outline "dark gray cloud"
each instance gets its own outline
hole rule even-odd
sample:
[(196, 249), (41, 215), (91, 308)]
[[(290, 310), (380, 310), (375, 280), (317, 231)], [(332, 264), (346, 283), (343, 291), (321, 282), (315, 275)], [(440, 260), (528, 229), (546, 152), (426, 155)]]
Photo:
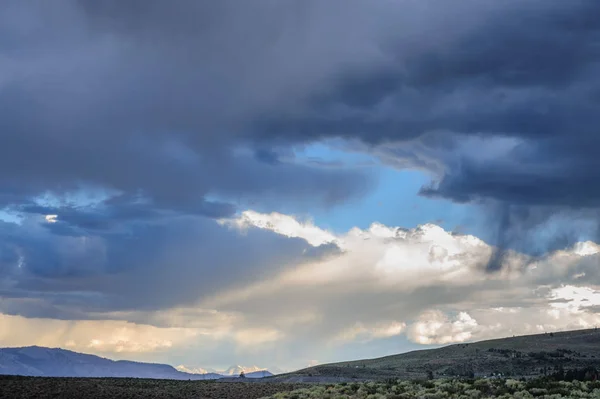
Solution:
[[(431, 52), (431, 42), (422, 43), (426, 50), (406, 53), (404, 47), (388, 46), (390, 65), (350, 74), (308, 102), (303, 111), (264, 121), (257, 130), (267, 135), (278, 135), (284, 130), (300, 137), (318, 138), (324, 135), (358, 138), (368, 143), (385, 145), (400, 142), (410, 145), (406, 154), (395, 154), (400, 158), (415, 157), (427, 149), (436, 150), (430, 156), (444, 163), (445, 169), (438, 184), (423, 190), (423, 195), (440, 196), (463, 202), (489, 198), (526, 205), (549, 205), (597, 207), (600, 196), (592, 182), (597, 180), (598, 161), (594, 154), (599, 145), (595, 127), (598, 123), (598, 65), (600, 50), (597, 43), (600, 32), (600, 6), (594, 1), (577, 1), (566, 4), (562, 2), (528, 2), (517, 5), (513, 3), (469, 25), (469, 32), (454, 36), (448, 47)], [(467, 134), (491, 142), (497, 139), (512, 138), (515, 146), (500, 156), (483, 159), (461, 150), (461, 142)], [(416, 148), (415, 139), (424, 149)]]
[(146, 221), (131, 221), (123, 226), (84, 231), (80, 225), (74, 228), (79, 234), (58, 234), (52, 229), (47, 229), (41, 217), (28, 217), (21, 226), (4, 222), (1, 227), (3, 239), (0, 249), (0, 296), (6, 300), (0, 303), (0, 313), (13, 313), (34, 317), (44, 314), (48, 317), (69, 318), (88, 318), (99, 312), (138, 310), (155, 310), (187, 305), (225, 289), (261, 280), (281, 270), (285, 265), (302, 263), (327, 256), (339, 250), (333, 245), (314, 248), (303, 240), (284, 237), (268, 231), (253, 230), (244, 235), (203, 217), (179, 216)]
[[(449, 199), (457, 202), (483, 203), (497, 221), (493, 228), (502, 227), (495, 242), (500, 248), (499, 257), (506, 246), (531, 238), (529, 233), (556, 213), (569, 209), (580, 219), (582, 213), (594, 218), (600, 203), (600, 193), (595, 182), (600, 179), (600, 164), (596, 154), (600, 146), (600, 139), (596, 131), (599, 119), (600, 6), (597, 2), (584, 0), (572, 2), (508, 2), (497, 8), (469, 3), (477, 18), (458, 18), (454, 22), (463, 24), (463, 30), (443, 29), (437, 20), (426, 27), (437, 34), (423, 35), (417, 28), (410, 32), (418, 36), (420, 47), (417, 51), (399, 39), (382, 47), (387, 61), (360, 71), (350, 71), (306, 101), (303, 107), (276, 117), (269, 116), (257, 122), (255, 133), (270, 138), (285, 132), (298, 139), (317, 140), (324, 136), (335, 136), (359, 140), (365, 144), (354, 147), (374, 153), (395, 167), (418, 167), (436, 174), (432, 183), (421, 190), (422, 195)], [(545, 249), (563, 247), (579, 238), (577, 234), (549, 238)], [(496, 219), (498, 208), (505, 214)], [(439, 37), (447, 35), (441, 47)]]
[[(328, 177), (316, 178), (320, 171), (281, 162), (272, 148), (340, 136), (374, 144), (413, 141), (439, 149), (433, 156), (446, 167), (438, 183), (423, 190), (423, 194), (463, 201), (491, 198), (511, 203), (595, 207), (600, 196), (595, 190), (597, 163), (595, 155), (599, 84), (596, 78), (600, 51), (597, 45), (600, 9), (596, 2), (583, 0), (571, 2), (549, 1), (515, 2), (463, 1), (450, 7), (431, 0), (418, 4), (390, 3), (369, 5), (359, 2), (284, 2), (262, 1), (250, 6), (227, 1), (217, 4), (166, 4), (156, 1), (107, 2), (73, 1), (50, 7), (41, 2), (9, 2), (4, 13), (4, 78), (0, 101), (3, 106), (0, 178), (13, 194), (31, 195), (46, 190), (60, 191), (82, 183), (96, 184), (131, 193), (137, 190), (171, 207), (202, 200), (211, 193), (235, 194), (277, 192), (318, 200), (341, 199), (364, 192), (365, 176), (358, 171), (330, 171)], [(481, 160), (459, 151), (460, 159), (453, 154), (456, 145), (441, 151), (437, 140), (450, 141), (465, 134), (486, 139), (513, 137), (517, 145), (503, 156)], [(238, 148), (247, 147), (255, 156), (239, 156)]]
[[(288, 100), (295, 101), (294, 83), (289, 73), (300, 73), (299, 64), (277, 65), (294, 61), (286, 57), (293, 52), (278, 52), (275, 34), (286, 26), (283, 20), (272, 25), (256, 25), (247, 13), (253, 9), (230, 2), (219, 5), (183, 3), (178, 5), (167, 5), (160, 2), (110, 2), (68, 1), (50, 7), (43, 2), (7, 2), (2, 18), (3, 43), (0, 48), (3, 59), (0, 104), (3, 111), (0, 120), (0, 179), (5, 205), (49, 191), (59, 194), (88, 185), (100, 186), (129, 195), (144, 195), (161, 207), (176, 210), (186, 209), (213, 217), (231, 213), (234, 207), (208, 202), (207, 195), (234, 198), (243, 195), (259, 197), (266, 194), (316, 204), (330, 204), (362, 193), (368, 185), (365, 172), (357, 169), (321, 172), (317, 166), (296, 165), (292, 160), (281, 162), (266, 161), (274, 143), (261, 144), (257, 149), (253, 139), (239, 139), (247, 120)], [(294, 11), (271, 2), (257, 5), (256, 17), (268, 19)], [(259, 157), (250, 155), (255, 148)]]
[[(198, 217), (220, 218), (234, 214), (237, 203), (253, 203), (264, 208), (305, 210), (315, 206), (328, 206), (365, 193), (373, 179), (364, 168), (336, 168), (296, 161), (285, 136), (267, 143), (245, 135), (249, 121), (259, 115), (294, 105), (313, 87), (342, 67), (363, 62), (355, 52), (357, 43), (339, 46), (345, 32), (334, 32), (333, 41), (316, 41), (331, 28), (329, 20), (317, 21), (322, 5), (265, 1), (252, 5), (236, 2), (167, 4), (159, 1), (106, 2), (68, 1), (52, 5), (42, 1), (28, 2), (8, 1), (0, 17), (0, 110), (0, 205), (24, 216), (23, 224), (2, 223), (0, 231), (0, 296), (5, 299), (3, 311), (32, 316), (81, 317), (84, 312), (135, 309), (159, 309), (191, 302), (229, 286), (258, 279), (284, 265), (329, 254), (334, 248), (312, 248), (303, 241), (260, 232), (243, 236)], [(56, 223), (45, 223), (44, 215), (59, 214)], [(95, 198), (92, 204), (81, 199), (87, 191)], [(344, 18), (357, 21), (359, 14), (351, 12)]]
[[(520, 242), (522, 224), (538, 227), (552, 210), (583, 208), (581, 218), (592, 216), (600, 203), (598, 137), (600, 5), (594, 1), (462, 1), (458, 2), (270, 1), (247, 2), (73, 1), (6, 1), (0, 19), (0, 206), (24, 213), (26, 225), (1, 225), (0, 280), (6, 295), (84, 291), (103, 296), (100, 309), (157, 308), (184, 303), (235, 281), (256, 278), (295, 257), (324, 255), (330, 248), (305, 253), (306, 243), (257, 233), (243, 239), (201, 217), (218, 218), (234, 214), (237, 202), (250, 201), (263, 208), (330, 206), (365, 193), (374, 179), (362, 168), (336, 167), (296, 161), (292, 148), (338, 136), (398, 167), (419, 167), (432, 173), (436, 179), (421, 194), (465, 202), (492, 202), (505, 212), (497, 242), (502, 249)], [(73, 203), (47, 204), (34, 199), (49, 192), (57, 198), (94, 188), (111, 194), (92, 207)], [(59, 214), (58, 223), (38, 225), (44, 214)], [(552, 238), (561, 247), (572, 239)], [(257, 246), (278, 250), (257, 253)]]
[[(136, 190), (170, 205), (201, 201), (209, 194), (226, 190), (227, 194), (279, 192), (321, 200), (342, 199), (364, 191), (365, 177), (357, 171), (329, 172), (329, 178), (313, 179), (318, 172), (292, 164), (282, 165), (269, 146), (290, 146), (336, 135), (375, 144), (419, 139), (439, 131), (438, 137), (469, 134), (481, 137), (514, 137), (521, 145), (506, 154), (510, 161), (476, 160), (464, 153), (458, 161), (449, 153), (437, 154), (446, 167), (439, 183), (422, 192), (465, 202), (488, 197), (516, 203), (593, 206), (600, 194), (593, 191), (596, 140), (593, 127), (597, 122), (597, 41), (599, 8), (594, 1), (568, 2), (482, 2), (464, 1), (450, 7), (429, 0), (421, 5), (388, 3), (368, 6), (359, 2), (282, 2), (263, 1), (251, 6), (230, 2), (217, 4), (166, 4), (156, 1), (106, 2), (72, 1), (51, 8), (41, 2), (27, 3), (9, 2), (5, 16), (5, 81), (0, 100), (3, 106), (1, 176), (4, 186), (12, 185), (11, 192), (29, 195), (45, 190), (61, 190), (85, 182), (128, 192)], [(241, 146), (254, 148), (256, 157), (241, 157), (233, 152)], [(306, 186), (284, 183), (302, 181)]]
[(600, 306), (596, 305), (592, 305), (594, 306), (590, 306), (582, 307), (582, 310), (585, 311), (592, 313), (600, 313)]

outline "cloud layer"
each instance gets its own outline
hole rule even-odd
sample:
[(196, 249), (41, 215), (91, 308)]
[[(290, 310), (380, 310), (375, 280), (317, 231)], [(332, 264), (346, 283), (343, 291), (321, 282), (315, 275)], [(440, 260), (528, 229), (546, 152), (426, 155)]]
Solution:
[(412, 341), (424, 344), (456, 342), (514, 333), (524, 333), (550, 329), (591, 326), (598, 322), (595, 305), (600, 276), (597, 271), (599, 246), (590, 242), (580, 243), (571, 248), (536, 257), (512, 251), (503, 258), (502, 271), (498, 274), (487, 274), (486, 266), (496, 249), (475, 237), (450, 233), (432, 224), (409, 229), (373, 224), (368, 230), (354, 229), (340, 236), (317, 228), (309, 222), (300, 223), (286, 215), (245, 212), (240, 218), (229, 223), (237, 228), (255, 226), (292, 237), (301, 237), (315, 245), (332, 242), (341, 250), (338, 254), (288, 270), (268, 281), (262, 281), (246, 289), (218, 295), (212, 303), (217, 307), (254, 313), (257, 303), (268, 298), (287, 298), (269, 308), (269, 315), (302, 313), (311, 308), (320, 322), (312, 327), (329, 336), (378, 335), (377, 331), (395, 331), (399, 335), (405, 331)]
[[(520, 2), (462, 1), (451, 6), (434, 1), (367, 4), (359, 1), (331, 2), (274, 2), (265, 0), (251, 6), (225, 1), (218, 5), (164, 4), (159, 1), (108, 2), (68, 1), (52, 8), (42, 2), (9, 2), (3, 14), (3, 60), (0, 100), (3, 109), (0, 166), (5, 202), (51, 190), (60, 192), (84, 183), (132, 194), (141, 192), (163, 207), (186, 206), (211, 215), (232, 212), (226, 208), (201, 208), (206, 195), (261, 195), (266, 192), (335, 202), (360, 191), (364, 184), (358, 171), (318, 171), (288, 162), (279, 163), (291, 146), (337, 136), (375, 145), (374, 152), (391, 156), (396, 164), (424, 167), (437, 174), (437, 182), (422, 193), (463, 202), (489, 198), (518, 205), (546, 205), (597, 208), (596, 169), (597, 82), (599, 7), (593, 0)], [(480, 142), (487, 151), (473, 154)]]
[[(58, 2), (7, 0), (0, 16), (0, 257), (0, 313), (5, 326), (3, 342), (22, 344), (13, 331), (28, 329), (32, 342), (112, 353), (160, 353), (165, 347), (176, 364), (190, 364), (189, 353), (203, 354), (207, 367), (223, 358), (263, 356), (281, 365), (338, 359), (340, 352), (364, 357), (407, 348), (414, 344), (436, 344), (542, 330), (595, 325), (598, 319), (598, 248), (600, 207), (598, 137), (600, 3), (594, 0), (470, 1), (272, 1), (166, 2), (157, 0), (105, 1), (70, 0)], [(450, 233), (433, 224), (410, 229), (375, 223), (369, 228), (336, 233), (287, 214), (307, 214), (359, 199), (375, 187), (381, 168), (418, 169), (432, 178), (419, 194), (484, 208), (487, 239)], [(362, 154), (368, 163), (332, 162), (300, 155), (319, 142), (345, 155)], [(38, 337), (42, 325), (62, 333)], [(499, 322), (515, 326), (508, 332)]]
[[(365, 230), (355, 228), (341, 235), (321, 229), (310, 222), (281, 214), (263, 214), (248, 210), (236, 218), (205, 222), (202, 218), (186, 221), (189, 233), (193, 227), (229, 244), (220, 250), (211, 239), (205, 245), (200, 237), (182, 241), (179, 235), (163, 235), (162, 253), (175, 254), (160, 261), (170, 265), (168, 276), (150, 264), (144, 265), (145, 277), (126, 269), (87, 275), (64, 275), (59, 279), (29, 272), (26, 260), (4, 283), (0, 311), (5, 322), (1, 340), (10, 345), (22, 345), (26, 341), (121, 357), (132, 356), (195, 366), (225, 367), (228, 363), (260, 361), (286, 368), (303, 367), (315, 358), (321, 362), (350, 357), (383, 355), (424, 345), (437, 345), (518, 334), (596, 326), (600, 321), (600, 301), (599, 246), (589, 241), (539, 258), (512, 251), (503, 260), (501, 272), (491, 275), (484, 269), (495, 249), (476, 237), (447, 232), (433, 224), (407, 229), (376, 224)], [(204, 259), (194, 254), (199, 244), (203, 246)], [(210, 247), (218, 256), (208, 259)], [(181, 232), (181, 226), (163, 233)]]

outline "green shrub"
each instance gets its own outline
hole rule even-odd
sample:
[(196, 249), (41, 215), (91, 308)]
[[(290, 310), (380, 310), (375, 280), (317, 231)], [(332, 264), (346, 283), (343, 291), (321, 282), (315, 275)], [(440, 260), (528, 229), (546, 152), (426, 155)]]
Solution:
[(287, 393), (278, 393), (269, 398), (274, 399), (485, 399), (489, 398), (498, 399), (600, 399), (600, 381), (557, 381), (549, 377), (542, 377), (537, 379), (529, 380), (524, 382), (512, 379), (504, 380), (496, 379), (492, 380), (484, 379), (470, 380), (448, 379), (428, 381), (394, 381), (388, 380), (380, 382), (352, 383), (343, 383), (335, 385), (316, 385), (300, 389)]

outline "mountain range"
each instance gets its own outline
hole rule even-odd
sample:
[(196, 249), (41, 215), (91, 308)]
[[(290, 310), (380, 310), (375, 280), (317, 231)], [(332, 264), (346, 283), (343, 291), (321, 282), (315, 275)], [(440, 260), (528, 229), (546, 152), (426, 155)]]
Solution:
[(266, 369), (255, 366), (246, 367), (238, 365), (232, 366), (225, 370), (217, 370), (209, 368), (191, 367), (181, 365), (176, 367), (177, 370), (183, 372), (193, 374), (199, 374), (203, 375), (212, 373), (227, 377), (235, 377), (240, 376), (242, 372), (246, 377), (255, 378), (260, 378), (280, 373), (277, 371), (272, 373)]
[(93, 355), (79, 353), (57, 348), (48, 348), (36, 346), (0, 349), (0, 375), (44, 376), (49, 377), (119, 377), (188, 380), (205, 380), (238, 377), (242, 370), (247, 378), (260, 378), (274, 375), (266, 370), (261, 370), (255, 366), (250, 368), (246, 368), (239, 366), (232, 366), (222, 374), (200, 369), (175, 368), (170, 365), (138, 362), (122, 360), (116, 361)]

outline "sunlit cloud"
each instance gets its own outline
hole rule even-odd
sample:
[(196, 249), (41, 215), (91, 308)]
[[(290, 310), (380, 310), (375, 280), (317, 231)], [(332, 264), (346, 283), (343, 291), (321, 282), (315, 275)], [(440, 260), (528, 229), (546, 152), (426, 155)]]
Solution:
[[(268, 298), (287, 302), (276, 307), (282, 314), (272, 311), (271, 316), (274, 320), (284, 314), (308, 308), (328, 309), (321, 322), (330, 326), (332, 342), (361, 342), (401, 335), (418, 344), (446, 344), (515, 334), (589, 326), (598, 320), (598, 315), (586, 312), (584, 306), (596, 304), (596, 287), (600, 279), (594, 270), (594, 280), (583, 281), (580, 276), (593, 270), (597, 261), (594, 243), (583, 243), (537, 258), (511, 251), (506, 254), (503, 270), (496, 273), (486, 272), (485, 265), (495, 249), (474, 236), (452, 234), (435, 225), (424, 225), (410, 230), (375, 223), (367, 230), (355, 229), (329, 238), (344, 250), (331, 258), (285, 270), (269, 280), (234, 291), (221, 293), (206, 303), (243, 311)], [(251, 229), (251, 220), (257, 221), (253, 228), (269, 230), (284, 235), (288, 234), (279, 224), (289, 225), (289, 220), (279, 215), (266, 214), (228, 225)], [(327, 234), (308, 222), (312, 236)], [(562, 279), (586, 285), (562, 287)], [(294, 223), (296, 231), (304, 231), (304, 224), (298, 221)], [(425, 290), (432, 290), (428, 297), (418, 293)], [(363, 298), (364, 303), (354, 302), (355, 297)], [(394, 316), (395, 322), (385, 321)], [(303, 290), (311, 293), (303, 297)], [(360, 321), (365, 315), (369, 321)], [(563, 304), (556, 299), (568, 301)]]
[(137, 324), (124, 321), (106, 320), (61, 320), (36, 318), (36, 319), (0, 314), (0, 340), (4, 346), (28, 346), (33, 344), (50, 347), (63, 347), (82, 352), (102, 354), (139, 353), (161, 351), (180, 345), (188, 344), (199, 336), (198, 332), (191, 328), (160, 328), (149, 325)]

